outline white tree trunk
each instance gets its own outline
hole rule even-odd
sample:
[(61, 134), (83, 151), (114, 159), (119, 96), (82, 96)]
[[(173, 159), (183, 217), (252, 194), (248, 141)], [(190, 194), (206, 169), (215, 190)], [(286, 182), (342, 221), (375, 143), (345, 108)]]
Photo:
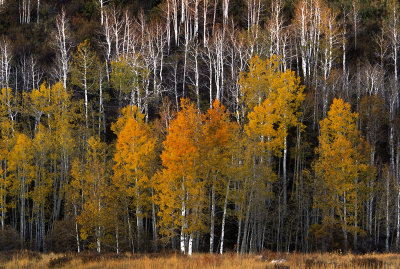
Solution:
[(210, 246), (209, 251), (212, 255), (213, 251), (214, 243), (215, 225), (215, 187), (214, 183), (212, 183), (211, 198), (211, 207), (210, 226)]
[(284, 211), (285, 211), (287, 203), (287, 137), (285, 137), (284, 140), (283, 161), (283, 187)]
[(119, 254), (119, 227), (117, 223), (116, 226), (116, 253)]
[(39, 22), (40, 8), (40, 0), (37, 0), (37, 18), (36, 19), (38, 25)]
[(189, 239), (188, 251), (188, 255), (192, 255), (193, 251), (193, 236), (194, 235), (190, 234)]
[(183, 218), (182, 223), (180, 239), (180, 247), (181, 253), (185, 254), (186, 252), (186, 238), (185, 234), (186, 224), (186, 205), (185, 201), (186, 197), (186, 191), (184, 181), (184, 179), (183, 178), (182, 185), (183, 196), (182, 199), (182, 208), (181, 210), (182, 220)]
[(78, 205), (74, 204), (74, 208), (75, 224), (75, 235), (77, 247), (77, 252), (80, 253), (80, 246), (79, 233), (77, 217), (77, 206)]
[(225, 199), (224, 203), (223, 214), (222, 222), (221, 233), (221, 241), (220, 250), (220, 254), (223, 254), (224, 243), (225, 227), (225, 223), (227, 210), (228, 198), (229, 194), (229, 190), (230, 180), (228, 180), (227, 186)]

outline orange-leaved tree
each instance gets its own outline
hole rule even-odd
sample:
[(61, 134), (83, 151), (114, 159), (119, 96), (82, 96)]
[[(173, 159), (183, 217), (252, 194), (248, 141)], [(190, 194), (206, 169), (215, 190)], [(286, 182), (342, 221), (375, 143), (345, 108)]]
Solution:
[(213, 253), (215, 233), (215, 221), (217, 201), (216, 194), (222, 203), (223, 211), (220, 252), (223, 252), (223, 247), (225, 228), (225, 223), (230, 184), (229, 171), (229, 165), (231, 161), (231, 157), (230, 146), (233, 140), (234, 133), (237, 128), (236, 124), (230, 122), (229, 118), (229, 114), (224, 106), (217, 100), (212, 103), (212, 107), (208, 109), (207, 113), (203, 115), (203, 123), (200, 141), (201, 167), (203, 177), (206, 181), (211, 194), (210, 234), (210, 253)]
[(182, 252), (191, 254), (193, 245), (193, 238), (196, 233), (205, 230), (204, 208), (206, 204), (205, 185), (205, 181), (201, 179), (199, 172), (200, 160), (200, 151), (199, 144), (201, 136), (201, 114), (190, 101), (186, 99), (181, 99), (181, 109), (174, 120), (170, 122), (166, 139), (163, 144), (164, 148), (161, 155), (162, 163), (164, 168), (158, 177), (157, 192), (157, 203), (160, 209), (158, 214), (160, 218), (159, 223), (161, 233), (168, 237), (174, 237), (180, 231), (180, 248)]

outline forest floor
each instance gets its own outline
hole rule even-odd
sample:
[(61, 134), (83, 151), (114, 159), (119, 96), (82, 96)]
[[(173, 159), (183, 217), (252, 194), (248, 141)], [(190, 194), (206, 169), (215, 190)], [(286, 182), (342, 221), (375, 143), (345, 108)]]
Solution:
[(293, 268), (393, 268), (400, 268), (400, 254), (376, 254), (356, 255), (350, 254), (344, 255), (331, 253), (321, 254), (307, 254), (291, 253), (291, 254), (267, 252), (260, 254), (239, 255), (231, 253), (221, 255), (199, 254), (195, 254), (190, 257), (176, 254), (149, 254), (145, 255), (139, 254), (134, 255), (130, 254), (98, 254), (94, 253), (68, 254), (41, 254), (29, 251), (10, 251), (8, 252), (0, 252), (0, 268), (69, 268), (79, 269), (112, 268), (195, 268), (272, 268), (280, 269)]

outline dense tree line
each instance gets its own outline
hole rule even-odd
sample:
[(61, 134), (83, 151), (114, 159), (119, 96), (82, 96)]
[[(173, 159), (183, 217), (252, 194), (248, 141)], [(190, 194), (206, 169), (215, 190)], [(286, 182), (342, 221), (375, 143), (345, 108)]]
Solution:
[(172, 249), (190, 254), (194, 251), (223, 252), (230, 249), (242, 253), (267, 249), (282, 251), (352, 250), (357, 251), (397, 251), (400, 243), (400, 182), (399, 95), (400, 5), (397, 1), (319, 0), (173, 0), (151, 1), (97, 0), (50, 1), (0, 1), (0, 199), (2, 248), (21, 247), (44, 251), (80, 251), (84, 250), (145, 252)]

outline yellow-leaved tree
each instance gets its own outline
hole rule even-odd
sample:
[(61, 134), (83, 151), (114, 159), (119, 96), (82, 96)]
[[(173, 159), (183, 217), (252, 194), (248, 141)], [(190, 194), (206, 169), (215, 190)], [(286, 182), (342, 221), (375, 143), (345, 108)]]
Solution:
[(16, 134), (16, 139), (15, 144), (9, 155), (9, 169), (11, 182), (10, 193), (13, 198), (13, 206), (19, 204), (20, 208), (20, 214), (19, 218), (20, 222), (20, 237), (23, 241), (26, 236), (27, 226), (26, 228), (27, 206), (27, 200), (29, 196), (29, 186), (33, 179), (34, 175), (33, 165), (32, 160), (33, 160), (32, 147), (32, 141), (29, 137), (24, 134)]
[(356, 235), (360, 230), (357, 225), (359, 218), (358, 211), (361, 204), (360, 191), (368, 180), (369, 178), (374, 176), (374, 171), (373, 167), (369, 165), (369, 146), (361, 137), (357, 129), (356, 121), (359, 114), (351, 112), (350, 104), (346, 103), (341, 99), (334, 99), (326, 118), (320, 122), (320, 129), (319, 146), (316, 150), (318, 157), (314, 165), (317, 188), (317, 194), (314, 199), (315, 207), (320, 208), (323, 214), (323, 226), (339, 224), (342, 230), (344, 238), (344, 246), (347, 250), (348, 244), (348, 232), (354, 233), (356, 241)]
[(114, 158), (115, 163), (113, 167), (114, 174), (112, 180), (120, 205), (120, 218), (125, 218), (128, 225), (128, 234), (130, 243), (133, 251), (134, 244), (131, 221), (131, 212), (135, 211), (137, 234), (137, 248), (142, 249), (144, 242), (144, 228), (143, 223), (144, 215), (151, 206), (151, 198), (152, 193), (150, 180), (154, 174), (155, 150), (156, 140), (148, 124), (144, 122), (144, 115), (142, 115), (136, 106), (129, 106), (123, 109), (121, 118), (113, 126), (113, 130), (118, 136)]
[(258, 141), (263, 150), (270, 154), (273, 153), (277, 156), (282, 156), (283, 201), (285, 206), (287, 202), (287, 140), (289, 129), (293, 127), (302, 128), (299, 119), (300, 114), (299, 108), (304, 100), (304, 87), (300, 83), (300, 77), (295, 76), (295, 72), (288, 69), (284, 72), (280, 70), (281, 62), (277, 56), (273, 56), (269, 59), (263, 60), (256, 55), (249, 61), (249, 72), (245, 74), (241, 72), (239, 83), (243, 91), (243, 100), (249, 111), (248, 118), (248, 123), (246, 130), (249, 137)]
[(55, 201), (53, 205), (52, 220), (53, 222), (58, 219), (61, 212), (62, 201), (64, 200), (64, 189), (67, 184), (70, 173), (72, 158), (76, 144), (73, 134), (73, 126), (74, 118), (76, 115), (73, 111), (75, 105), (71, 100), (71, 94), (64, 88), (63, 83), (59, 82), (51, 86), (49, 104), (46, 117), (49, 134), (48, 140), (51, 140), (52, 146), (53, 154), (50, 154), (51, 162), (53, 166), (53, 201)]
[(98, 138), (90, 137), (88, 141), (88, 149), (84, 161), (76, 159), (73, 163), (71, 173), (73, 178), (71, 181), (69, 189), (69, 197), (75, 208), (80, 207), (80, 211), (76, 218), (77, 222), (80, 226), (80, 236), (83, 240), (94, 239), (88, 247), (96, 247), (97, 252), (101, 252), (101, 246), (105, 233), (104, 233), (107, 217), (105, 214), (106, 210), (106, 191), (108, 187), (107, 176), (106, 147)]
[(42, 116), (49, 113), (49, 108), (51, 104), (51, 89), (47, 87), (44, 82), (39, 89), (34, 89), (30, 92), (24, 92), (23, 94), (24, 102), (27, 108), (24, 110), (35, 118), (35, 122), (34, 129), (36, 133), (37, 128), (40, 123)]
[(50, 155), (53, 148), (51, 133), (41, 123), (35, 128), (37, 129), (35, 137), (32, 142), (32, 153), (34, 161), (33, 170), (34, 175), (33, 182), (33, 188), (30, 192), (30, 197), (32, 201), (32, 211), (31, 219), (35, 224), (35, 249), (46, 251), (45, 239), (46, 231), (46, 209), (50, 206), (49, 199), (53, 191), (54, 174), (47, 168), (51, 166)]
[[(259, 199), (265, 199), (271, 190), (271, 183), (275, 181), (276, 175), (273, 171), (273, 156), (282, 157), (282, 180), (281, 191), (283, 198), (282, 215), (285, 216), (287, 200), (287, 139), (290, 128), (302, 128), (299, 119), (300, 113), (299, 109), (304, 99), (303, 88), (299, 79), (292, 70), (281, 71), (281, 62), (277, 56), (273, 56), (269, 59), (263, 60), (256, 55), (249, 61), (249, 72), (240, 74), (239, 83), (243, 92), (242, 101), (246, 108), (248, 122), (244, 127), (246, 134), (241, 141), (245, 150), (242, 156), (242, 162), (246, 171), (243, 175), (241, 183), (241, 193), (235, 194), (239, 208), (239, 229), (237, 245), (239, 251), (241, 224), (244, 217), (244, 227), (242, 242), (240, 248), (241, 252), (246, 252), (248, 247), (249, 212), (252, 206), (256, 206)], [(280, 226), (282, 221), (281, 216), (278, 221)], [(261, 211), (263, 207), (258, 202)]]
[(9, 88), (3, 88), (0, 92), (0, 137), (1, 135), (0, 144), (0, 167), (2, 171), (0, 181), (0, 199), (1, 221), (1, 226), (3, 230), (5, 226), (5, 221), (7, 210), (9, 203), (7, 203), (7, 196), (9, 192), (9, 188), (11, 184), (11, 180), (9, 170), (9, 163), (10, 153), (13, 147), (15, 142), (14, 131), (14, 124), (15, 119), (18, 109), (13, 91)]

